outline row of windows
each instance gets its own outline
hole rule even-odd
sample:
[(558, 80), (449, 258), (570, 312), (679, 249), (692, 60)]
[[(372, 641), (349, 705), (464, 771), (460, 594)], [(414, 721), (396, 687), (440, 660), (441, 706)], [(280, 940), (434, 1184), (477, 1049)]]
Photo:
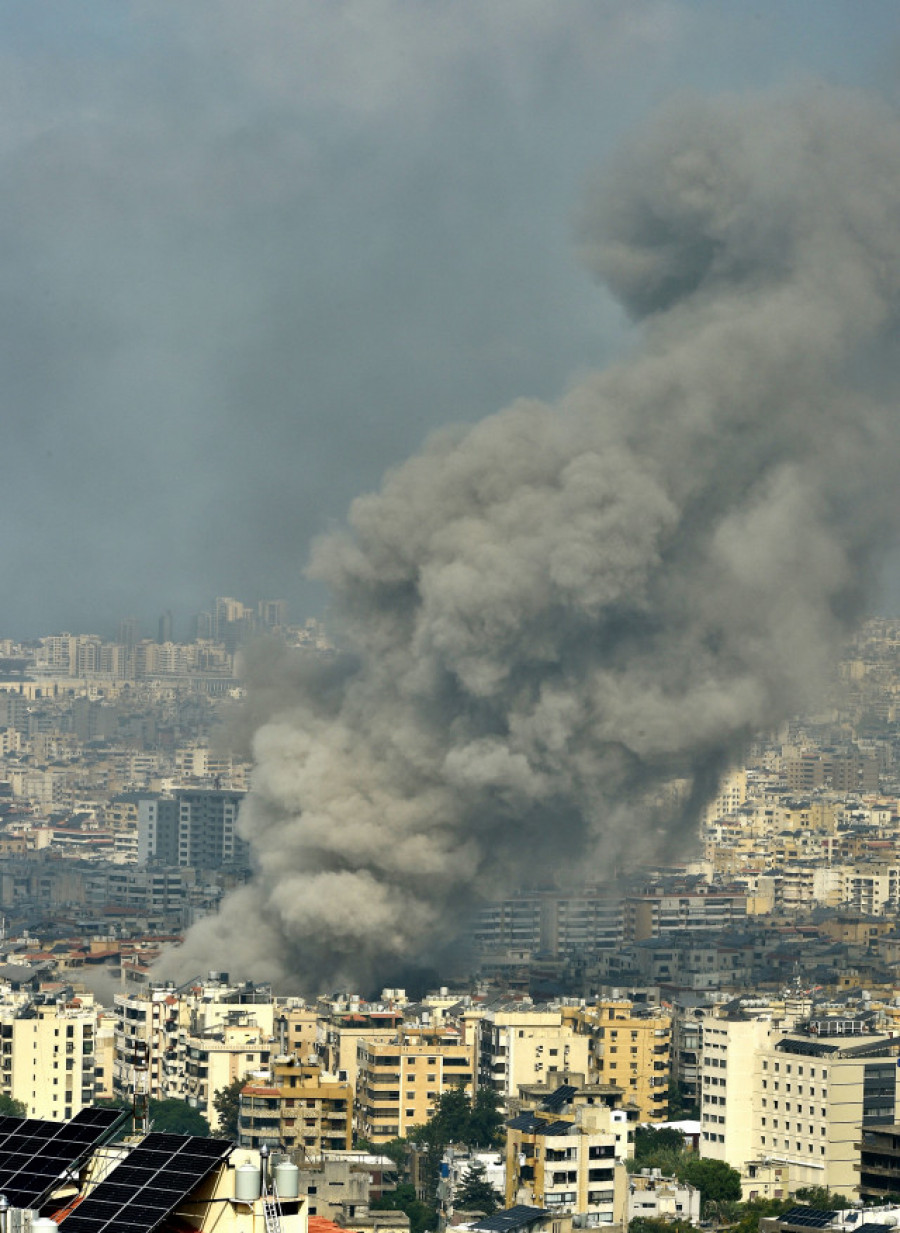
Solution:
[[(800, 1076), (804, 1076), (804, 1066), (799, 1064), (796, 1068), (796, 1073)], [(785, 1073), (792, 1074), (792, 1063), (785, 1063)], [(809, 1067), (809, 1076), (816, 1079), (816, 1067)], [(777, 1061), (774, 1064), (774, 1072), (779, 1074), (781, 1063)], [(762, 1066), (764, 1070), (769, 1070), (769, 1065), (768, 1060), (763, 1060)], [(827, 1070), (823, 1066), (821, 1076), (824, 1080), (827, 1076)]]
[[(782, 1090), (779, 1080), (773, 1080), (773, 1090), (778, 1091)], [(804, 1093), (803, 1085), (799, 1083), (796, 1087), (796, 1094), (802, 1096)], [(816, 1097), (816, 1088), (810, 1084), (809, 1089), (809, 1097)], [(791, 1083), (785, 1083), (783, 1090), (788, 1093), (792, 1092), (792, 1087)], [(827, 1088), (823, 1086), (820, 1091), (821, 1098), (827, 1098)], [(763, 1089), (768, 1089), (768, 1080), (762, 1079), (762, 1085)]]
[[(786, 1149), (790, 1150), (791, 1144), (787, 1138), (780, 1142), (778, 1138), (772, 1138), (770, 1146), (774, 1148), (782, 1146)], [(795, 1141), (795, 1151), (802, 1151), (802, 1146), (799, 1141)], [(814, 1145), (811, 1143), (807, 1145), (808, 1154), (814, 1153)], [(824, 1156), (826, 1153), (825, 1145), (820, 1145), (820, 1155)], [(766, 1136), (761, 1136), (761, 1142), (764, 1147), (767, 1143)]]
[[(803, 1125), (798, 1121), (793, 1128), (796, 1133), (803, 1133)], [(779, 1129), (779, 1120), (773, 1117), (771, 1126), (775, 1129)], [(789, 1131), (792, 1129), (790, 1121), (785, 1120), (783, 1130)], [(815, 1133), (813, 1125), (808, 1125), (808, 1133), (810, 1136)], [(820, 1135), (825, 1137), (826, 1131), (826, 1127), (820, 1126)], [(767, 1126), (767, 1121), (766, 1117), (762, 1117), (761, 1122), (762, 1126)]]

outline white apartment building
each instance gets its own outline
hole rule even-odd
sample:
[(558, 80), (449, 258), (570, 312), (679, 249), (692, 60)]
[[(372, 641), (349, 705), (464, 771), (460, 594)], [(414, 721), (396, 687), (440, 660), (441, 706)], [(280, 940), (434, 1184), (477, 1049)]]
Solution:
[(517, 1097), (521, 1085), (545, 1082), (550, 1074), (563, 1071), (589, 1075), (590, 1069), (591, 1037), (577, 1034), (573, 1028), (563, 1022), (563, 1012), (559, 1009), (510, 1007), (486, 1010), (479, 1024), (478, 1047), (479, 1086), (487, 1086), (507, 1097)]
[(699, 1226), (701, 1215), (701, 1196), (699, 1190), (674, 1178), (662, 1176), (660, 1169), (643, 1169), (629, 1177), (627, 1221), (638, 1218), (649, 1219), (662, 1219), (672, 1222), (685, 1220)]
[(275, 1028), (276, 1007), (271, 997), (256, 993), (254, 987), (230, 985), (222, 972), (180, 991), (164, 986), (113, 997), (116, 1018), (113, 1081), (116, 1092), (128, 1096), (137, 1088), (153, 1099), (182, 1098), (208, 1116), (213, 1116), (212, 1101), (217, 1091), (239, 1076), (259, 1069), (269, 1062)]

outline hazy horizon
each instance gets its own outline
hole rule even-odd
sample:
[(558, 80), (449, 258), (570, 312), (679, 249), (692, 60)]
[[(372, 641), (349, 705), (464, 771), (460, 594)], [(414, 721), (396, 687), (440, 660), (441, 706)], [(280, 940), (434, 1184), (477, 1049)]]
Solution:
[[(895, 98), (898, 45), (893, 5), (813, 2), (735, 6), (674, 0), (454, 5), (393, 0), (337, 5), (199, 0), (188, 6), (158, 6), (120, 0), (15, 5), (3, 2), (0, 152), (5, 201), (0, 230), (5, 272), (0, 298), (5, 323), (0, 637), (35, 637), (54, 632), (111, 632), (121, 618), (135, 614), (150, 637), (163, 610), (172, 609), (179, 637), (214, 594), (288, 599), (294, 620), (327, 615), (327, 593), (303, 574), (313, 540), (343, 523), (352, 498), (369, 491), (446, 424), (472, 424), (521, 396), (555, 400), (585, 375), (630, 351), (635, 333), (617, 303), (578, 265), (574, 236), (588, 185), (620, 144), (667, 98), (789, 88), (815, 79)], [(890, 604), (900, 599), (900, 563), (887, 572)]]

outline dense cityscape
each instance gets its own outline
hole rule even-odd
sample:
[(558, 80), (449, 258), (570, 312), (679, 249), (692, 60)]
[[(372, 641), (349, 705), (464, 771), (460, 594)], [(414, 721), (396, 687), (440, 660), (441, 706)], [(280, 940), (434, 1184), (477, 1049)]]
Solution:
[(0, 1233), (896, 1233), (900, 1228), (900, 615), (900, 298), (900, 128), (896, 2), (663, 0), (190, 0), (0, 1), (0, 570)]
[(792, 1229), (803, 1195), (826, 1195), (835, 1214), (858, 1202), (900, 1205), (900, 1137), (895, 1126), (900, 1080), (900, 658), (900, 621), (871, 620), (847, 648), (818, 711), (752, 741), (706, 806), (694, 840), (677, 865), (624, 869), (581, 886), (535, 883), (480, 907), (447, 983), (418, 991), (351, 989), (310, 999), (221, 971), (198, 973), (180, 986), (154, 977), (154, 961), (250, 874), (253, 858), (238, 821), (253, 765), (229, 749), (229, 726), (243, 699), (242, 658), (257, 637), (276, 640), (298, 656), (326, 661), (337, 653), (321, 623), (289, 624), (286, 606), (217, 598), (184, 645), (171, 642), (171, 616), (160, 619), (157, 639), (142, 638), (134, 620), (121, 621), (117, 642), (68, 633), (0, 645), (0, 884), (3, 910), (0, 1022), (0, 1088), (7, 1111), (69, 1124), (96, 1107), (191, 1133), (225, 1135), (245, 1150), (282, 1152), (281, 1198), (305, 1194), (308, 1212), (356, 1229), (431, 1227), (431, 1218), (492, 1228), (493, 1211), (510, 1212), (535, 1231), (563, 1221), (583, 1227), (668, 1219), (682, 1226), (721, 1217), (723, 1176), (728, 1199)]

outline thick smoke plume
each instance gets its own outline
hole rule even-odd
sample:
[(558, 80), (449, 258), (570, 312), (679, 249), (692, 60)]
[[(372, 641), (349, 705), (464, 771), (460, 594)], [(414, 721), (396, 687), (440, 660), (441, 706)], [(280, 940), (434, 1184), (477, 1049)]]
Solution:
[[(472, 428), (442, 434), (350, 509), (349, 528), (316, 544), (311, 570), (329, 584), (353, 661), (314, 678), (271, 667), (258, 695), (253, 788), (240, 820), (259, 867), (251, 884), (226, 900), (220, 916), (196, 926), (168, 967), (186, 973), (219, 966), (304, 987), (377, 978), (406, 960), (434, 955), (457, 935), (471, 902), (552, 872), (601, 881), (621, 858), (676, 849), (742, 738), (804, 704), (866, 600), (896, 519), (893, 480), (900, 436), (888, 394), (900, 285), (900, 127), (895, 115), (859, 98), (818, 90), (793, 101), (681, 101), (603, 176), (579, 223), (586, 263), (644, 326), (641, 348), (625, 363), (584, 379), (554, 406), (523, 400)], [(676, 805), (664, 811), (673, 779), (687, 784)]]

